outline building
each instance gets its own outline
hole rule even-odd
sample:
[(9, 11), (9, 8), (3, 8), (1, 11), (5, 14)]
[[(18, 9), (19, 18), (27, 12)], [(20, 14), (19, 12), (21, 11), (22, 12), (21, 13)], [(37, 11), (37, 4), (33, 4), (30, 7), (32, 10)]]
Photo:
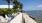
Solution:
[[(0, 5), (0, 8), (8, 8), (8, 5)], [(10, 8), (13, 8), (13, 5), (10, 5)]]

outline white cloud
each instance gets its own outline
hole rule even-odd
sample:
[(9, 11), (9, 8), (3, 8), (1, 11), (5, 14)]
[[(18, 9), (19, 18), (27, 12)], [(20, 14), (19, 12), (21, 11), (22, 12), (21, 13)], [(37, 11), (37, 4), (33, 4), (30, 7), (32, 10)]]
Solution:
[[(0, 8), (8, 8), (8, 5), (0, 5)], [(10, 8), (14, 7), (12, 6), (14, 5), (10, 5)]]
[(38, 7), (42, 7), (42, 5), (38, 5), (40, 6), (36, 6)]

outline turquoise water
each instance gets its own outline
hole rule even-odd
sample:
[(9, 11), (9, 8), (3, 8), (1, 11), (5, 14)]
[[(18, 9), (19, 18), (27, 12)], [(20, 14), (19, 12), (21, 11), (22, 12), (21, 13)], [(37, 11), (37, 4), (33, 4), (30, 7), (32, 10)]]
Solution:
[(26, 11), (27, 15), (28, 13), (30, 17), (31, 15), (31, 17), (35, 18), (35, 19), (38, 23), (42, 23), (42, 10), (37, 11), (39, 10), (35, 11)]

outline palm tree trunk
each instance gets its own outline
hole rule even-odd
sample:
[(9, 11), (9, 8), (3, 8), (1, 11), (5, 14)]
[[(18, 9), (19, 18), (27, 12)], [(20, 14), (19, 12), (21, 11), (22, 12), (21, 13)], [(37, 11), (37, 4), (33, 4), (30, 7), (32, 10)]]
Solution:
[(8, 10), (10, 7), (10, 3), (8, 3)]
[[(10, 9), (10, 3), (8, 3), (8, 12)], [(8, 13), (10, 13), (9, 11)]]

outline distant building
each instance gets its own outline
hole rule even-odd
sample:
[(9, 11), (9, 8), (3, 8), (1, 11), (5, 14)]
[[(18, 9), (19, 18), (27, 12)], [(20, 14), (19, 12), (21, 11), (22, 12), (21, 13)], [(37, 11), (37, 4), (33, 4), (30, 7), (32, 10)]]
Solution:
[[(8, 5), (0, 5), (0, 8), (8, 8)], [(13, 5), (10, 5), (10, 8), (13, 8)]]

